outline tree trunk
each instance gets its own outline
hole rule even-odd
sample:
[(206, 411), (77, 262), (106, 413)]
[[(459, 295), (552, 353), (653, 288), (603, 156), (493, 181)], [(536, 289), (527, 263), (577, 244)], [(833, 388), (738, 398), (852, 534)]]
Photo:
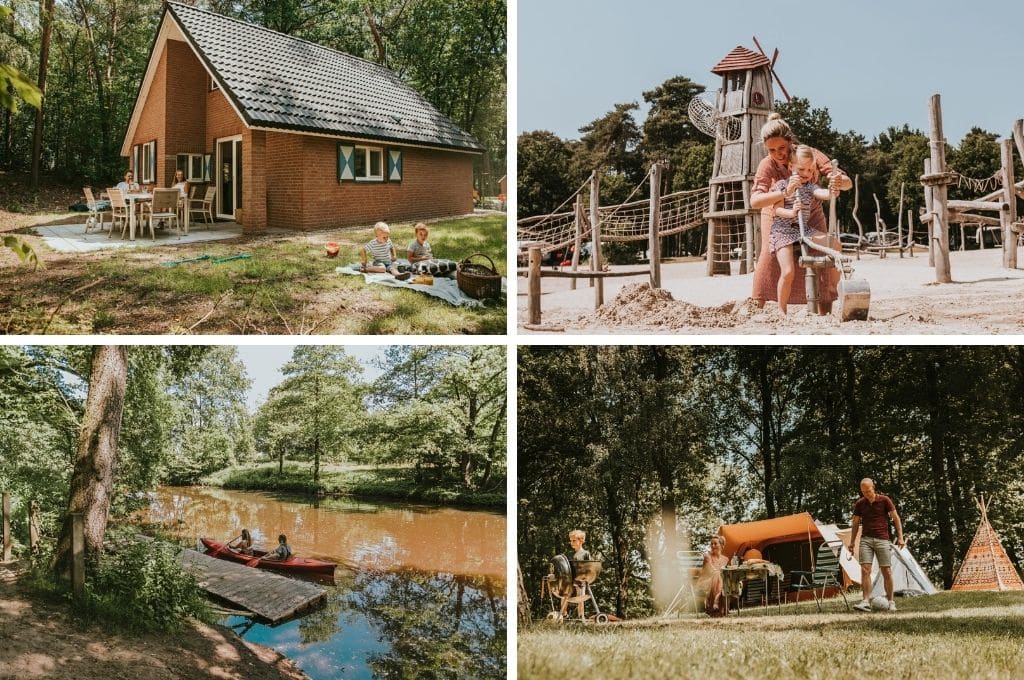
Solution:
[(474, 447), (476, 435), (476, 424), (479, 409), (477, 395), (473, 393), (468, 396), (468, 404), (467, 423), (465, 429), (466, 448), (465, 448), (461, 458), (460, 465), (463, 482), (466, 488), (469, 489), (473, 487), (472, 479), (473, 467), (473, 463), (472, 452)]
[(947, 408), (945, 402), (946, 396), (940, 384), (940, 372), (944, 367), (944, 362), (930, 356), (925, 359), (925, 376), (927, 388), (928, 426), (932, 489), (935, 500), (935, 511), (939, 534), (939, 550), (942, 562), (941, 572), (945, 589), (950, 589), (953, 580), (954, 550), (950, 511), (950, 502), (944, 465)]
[(760, 418), (761, 451), (763, 462), (763, 485), (767, 518), (774, 518), (777, 514), (772, 489), (774, 478), (772, 427), (773, 422), (771, 382), (769, 372), (770, 350), (766, 348), (761, 351), (757, 368), (761, 403)]
[(517, 560), (517, 587), (518, 591), (517, 598), (517, 616), (518, 626), (520, 630), (531, 622), (531, 613), (529, 597), (524, 582), (522, 571)]
[(501, 430), (501, 426), (506, 419), (507, 401), (507, 395), (502, 399), (502, 403), (491, 430), (489, 441), (488, 454), (484, 470), (481, 481), (481, 486), (485, 487), (488, 483), (491, 474), (493, 461), (498, 452), (498, 445), (505, 443), (498, 441)]
[(42, 95), (40, 105), (36, 113), (35, 125), (33, 137), (31, 165), (31, 185), (33, 189), (38, 189), (39, 185), (44, 117), (44, 111), (47, 106), (46, 91), (46, 85), (54, 4), (54, 0), (43, 0), (41, 7), (41, 39), (39, 69), (37, 85)]
[(864, 478), (866, 474), (863, 468), (863, 453), (860, 439), (861, 435), (860, 427), (861, 419), (857, 397), (857, 377), (853, 347), (846, 347), (842, 354), (845, 376), (843, 385), (849, 424), (849, 435), (847, 448), (853, 468), (853, 478), (858, 480)]
[(127, 349), (123, 346), (97, 346), (93, 351), (87, 398), (80, 431), (78, 451), (71, 480), (68, 509), (57, 545), (55, 564), (58, 575), (67, 575), (70, 570), (71, 548), (71, 513), (83, 513), (85, 525), (85, 545), (87, 555), (98, 556), (101, 549), (107, 522), (117, 461), (117, 449), (127, 383)]
[(282, 451), (279, 455), (279, 476), (283, 475), (283, 464), (285, 456), (284, 452)]

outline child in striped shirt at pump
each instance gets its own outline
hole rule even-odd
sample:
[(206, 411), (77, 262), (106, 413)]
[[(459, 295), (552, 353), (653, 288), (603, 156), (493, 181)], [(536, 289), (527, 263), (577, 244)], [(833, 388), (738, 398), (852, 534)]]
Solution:
[(360, 254), (362, 271), (366, 272), (391, 273), (397, 280), (407, 280), (410, 276), (410, 272), (399, 272), (396, 261), (397, 255), (395, 247), (390, 238), (390, 228), (385, 222), (379, 222), (374, 225), (374, 239), (366, 244)]

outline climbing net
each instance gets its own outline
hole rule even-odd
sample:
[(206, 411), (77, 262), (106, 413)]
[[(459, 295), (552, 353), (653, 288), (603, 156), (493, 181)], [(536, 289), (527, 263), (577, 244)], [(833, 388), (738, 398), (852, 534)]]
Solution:
[(954, 171), (957, 181), (957, 188), (966, 187), (979, 194), (986, 194), (996, 190), (1003, 186), (1002, 175), (1001, 171), (997, 171), (990, 176), (982, 179), (971, 178)]
[[(707, 225), (704, 215), (708, 210), (709, 188), (677, 192), (661, 197), (659, 205), (658, 236), (663, 237)], [(642, 241), (649, 238), (650, 200), (638, 200), (611, 206), (598, 207), (601, 224), (600, 234), (602, 242)], [(521, 241), (541, 243), (544, 253), (563, 249), (574, 242), (577, 217), (572, 210), (542, 216), (520, 219), (517, 224), (517, 238)], [(579, 218), (582, 241), (590, 240), (591, 226), (586, 212), (581, 208)]]
[(715, 235), (712, 248), (708, 255), (714, 263), (729, 263), (736, 256), (742, 256), (746, 247), (746, 229), (745, 222), (741, 216), (740, 218), (717, 223), (715, 227)]
[(694, 96), (688, 105), (688, 117), (691, 123), (699, 130), (705, 134), (719, 139), (724, 142), (731, 142), (738, 141), (742, 134), (742, 123), (740, 119), (722, 114), (711, 102), (700, 96)]

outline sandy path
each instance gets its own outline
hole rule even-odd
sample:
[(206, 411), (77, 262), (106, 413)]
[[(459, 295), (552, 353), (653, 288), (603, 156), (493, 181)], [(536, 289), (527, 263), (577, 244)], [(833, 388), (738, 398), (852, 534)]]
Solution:
[[(934, 284), (934, 270), (928, 266), (926, 252), (911, 258), (865, 256), (854, 263), (856, 277), (868, 280), (872, 295), (869, 320), (840, 323), (837, 316), (808, 315), (803, 307), (790, 309), (790, 314), (784, 318), (772, 302), (759, 311), (749, 300), (753, 274), (706, 277), (704, 262), (673, 263), (662, 266), (662, 291), (651, 291), (644, 276), (605, 280), (605, 304), (596, 314), (593, 309), (593, 290), (582, 280), (575, 291), (569, 290), (569, 279), (543, 279), (542, 325), (563, 328), (566, 333), (593, 334), (838, 334), (849, 335), (886, 334), (1024, 334), (1024, 269), (1008, 270), (1001, 267), (1001, 250), (990, 249), (951, 253), (952, 284)], [(519, 278), (517, 301), (520, 333), (530, 334), (523, 326), (527, 309), (526, 278)]]

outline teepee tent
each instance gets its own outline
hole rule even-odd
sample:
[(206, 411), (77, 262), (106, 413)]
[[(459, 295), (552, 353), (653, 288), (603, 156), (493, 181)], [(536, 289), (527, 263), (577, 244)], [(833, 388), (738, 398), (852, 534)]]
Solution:
[(977, 503), (981, 516), (981, 522), (950, 590), (958, 591), (989, 591), (1024, 590), (1024, 583), (1019, 576), (1001, 544), (1000, 538), (987, 519), (987, 505), (983, 495)]

